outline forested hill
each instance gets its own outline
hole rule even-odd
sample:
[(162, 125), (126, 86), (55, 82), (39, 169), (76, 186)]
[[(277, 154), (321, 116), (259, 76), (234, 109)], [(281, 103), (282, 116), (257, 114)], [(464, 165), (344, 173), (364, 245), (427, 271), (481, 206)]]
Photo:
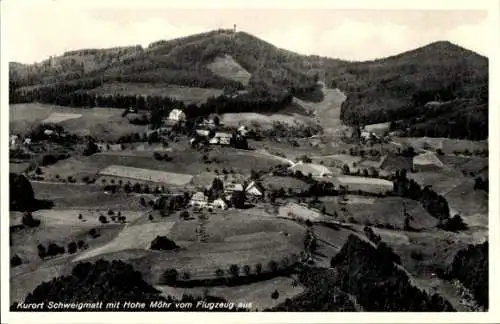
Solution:
[[(475, 53), (448, 42), (438, 42), (391, 57), (365, 62), (350, 62), (324, 57), (303, 55), (279, 48), (245, 32), (234, 33), (230, 30), (217, 30), (171, 40), (164, 40), (152, 43), (146, 48), (135, 46), (107, 49), (90, 49), (68, 52), (63, 55), (32, 65), (11, 63), (9, 70), (11, 102), (38, 101), (63, 105), (68, 105), (81, 99), (73, 98), (76, 90), (80, 93), (108, 84), (165, 84), (189, 87), (223, 89), (225, 94), (245, 89), (246, 95), (233, 104), (247, 111), (259, 111), (259, 102), (279, 110), (289, 104), (291, 95), (307, 100), (322, 100), (314, 97), (316, 81), (323, 80), (331, 87), (338, 88), (347, 95), (347, 100), (343, 103), (341, 117), (344, 123), (355, 125), (392, 121), (392, 130), (403, 130), (403, 135), (479, 139), (486, 139), (488, 131), (488, 59)], [(249, 77), (248, 82), (216, 73), (209, 67), (217, 59), (229, 56)], [(231, 70), (231, 65), (224, 61), (222, 69)], [(88, 104), (93, 105), (97, 100), (90, 100)]]
[(333, 86), (341, 88), (347, 96), (347, 100), (343, 103), (341, 114), (343, 121), (350, 124), (369, 124), (393, 121), (392, 129), (404, 130), (408, 136), (451, 137), (455, 138), (486, 139), (488, 132), (488, 58), (448, 42), (436, 42), (423, 47), (388, 58), (366, 62), (350, 63), (339, 69), (331, 81)]
[[(79, 80), (105, 82), (131, 82), (164, 83), (196, 87), (221, 89), (225, 87), (263, 91), (273, 93), (309, 91), (315, 84), (317, 77), (314, 69), (321, 65), (322, 60), (316, 57), (311, 58), (278, 48), (258, 38), (243, 32), (234, 33), (227, 30), (218, 30), (177, 39), (152, 43), (147, 48), (133, 47), (97, 50), (83, 50), (66, 53), (62, 56), (49, 59), (37, 64), (28, 66), (17, 63), (10, 63), (11, 87), (51, 85), (70, 81), (75, 82)], [(251, 74), (250, 83), (246, 86), (238, 82), (222, 78), (214, 73), (206, 66), (216, 58), (225, 55), (229, 55), (246, 70)]]

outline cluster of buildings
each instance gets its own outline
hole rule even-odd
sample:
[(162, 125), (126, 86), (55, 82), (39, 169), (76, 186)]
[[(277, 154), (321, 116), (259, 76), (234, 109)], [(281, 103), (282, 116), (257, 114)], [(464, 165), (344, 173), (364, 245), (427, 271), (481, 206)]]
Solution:
[(224, 210), (228, 208), (231, 200), (232, 195), (236, 192), (244, 193), (245, 197), (257, 199), (264, 197), (264, 191), (263, 187), (256, 182), (252, 180), (248, 185), (244, 185), (240, 183), (231, 183), (224, 187), (224, 192), (219, 197), (211, 201), (205, 193), (201, 191), (196, 192), (191, 198), (191, 200), (189, 204), (191, 207), (213, 209), (220, 209)]

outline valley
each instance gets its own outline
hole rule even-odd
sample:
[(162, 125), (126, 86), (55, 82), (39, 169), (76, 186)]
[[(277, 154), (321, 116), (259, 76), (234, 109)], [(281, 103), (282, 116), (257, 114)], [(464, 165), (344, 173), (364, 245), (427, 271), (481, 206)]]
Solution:
[[(485, 76), (475, 72), (472, 83), (455, 83), (453, 93), (448, 93), (450, 74), (442, 78), (443, 89), (422, 86), (420, 73), (430, 67), (421, 57), (450, 53), (450, 63), (437, 58), (432, 77), (439, 80), (442, 63), (452, 67), (464, 55), (472, 68), (484, 69), (483, 59), (448, 44), (439, 43), (374, 62), (347, 62), (306, 56), (280, 49), (249, 34), (223, 30), (152, 44), (148, 47), (74, 52), (31, 67), (11, 65), (10, 140), (10, 205), (11, 303), (45, 299), (57, 289), (69, 283), (82, 285), (82, 291), (102, 293), (92, 271), (112, 276), (123, 271), (127, 276), (118, 280), (133, 281), (158, 298), (220, 298), (233, 302), (248, 302), (254, 311), (346, 311), (359, 310), (446, 311), (459, 310), (478, 311), (489, 309), (478, 289), (484, 284), (483, 269), (461, 261), (467, 252), (484, 264), (483, 243), (488, 242), (488, 139), (475, 128), (488, 122), (486, 115), (467, 122), (468, 135), (449, 125), (438, 131), (434, 124), (442, 118), (462, 119), (447, 108), (417, 117), (407, 112), (411, 108), (418, 110), (437, 96), (456, 101), (458, 111), (470, 113), (485, 103), (479, 88)], [(464, 307), (463, 286), (470, 290), (476, 302)], [(73, 64), (65, 62), (64, 75), (58, 65), (74, 55), (78, 60)], [(464, 279), (464, 269), (472, 269), (478, 279)], [(406, 70), (408, 79), (402, 82), (394, 73)], [(110, 288), (112, 294), (128, 296), (129, 292)], [(401, 95), (400, 80), (412, 98)], [(475, 100), (470, 106), (460, 100), (467, 97)]]

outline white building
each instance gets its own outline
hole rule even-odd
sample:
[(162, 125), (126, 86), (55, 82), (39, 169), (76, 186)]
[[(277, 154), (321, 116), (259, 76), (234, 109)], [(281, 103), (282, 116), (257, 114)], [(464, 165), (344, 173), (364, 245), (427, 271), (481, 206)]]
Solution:
[(241, 125), (238, 129), (237, 132), (242, 136), (247, 136), (248, 132), (249, 132), (246, 126), (245, 125)]
[(214, 200), (211, 205), (215, 208), (219, 209), (226, 210), (228, 207), (227, 203), (222, 199), (219, 198), (219, 199)]
[(184, 121), (186, 120), (186, 116), (184, 112), (178, 109), (173, 109), (170, 113), (168, 117), (169, 120), (176, 121)]
[(230, 145), (232, 136), (231, 134), (223, 132), (217, 132), (214, 137), (210, 139), (209, 143), (211, 144)]
[(246, 187), (245, 191), (247, 194), (259, 197), (262, 197), (264, 193), (264, 190), (259, 184), (254, 181), (253, 181)]
[(204, 193), (202, 192), (198, 192), (194, 194), (191, 199), (190, 204), (193, 207), (197, 207), (202, 208), (207, 206), (208, 204), (208, 200)]

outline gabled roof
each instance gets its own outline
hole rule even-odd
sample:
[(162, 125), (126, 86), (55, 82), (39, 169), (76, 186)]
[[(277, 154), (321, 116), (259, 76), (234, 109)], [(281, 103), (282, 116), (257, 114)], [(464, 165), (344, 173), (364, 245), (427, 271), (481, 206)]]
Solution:
[(246, 191), (247, 191), (253, 187), (257, 188), (261, 193), (264, 193), (265, 189), (264, 190), (263, 186), (258, 183), (254, 181), (253, 181), (249, 183), (245, 190)]
[(442, 167), (444, 166), (443, 162), (437, 157), (435, 153), (431, 152), (427, 152), (422, 154), (418, 155), (413, 158), (413, 164), (416, 165), (433, 165), (437, 166)]
[(225, 132), (216, 132), (214, 137), (232, 137), (232, 134)]
[(206, 197), (204, 193), (202, 192), (197, 192), (192, 196), (192, 200), (201, 201), (207, 200), (206, 199)]
[(226, 186), (226, 190), (233, 191), (243, 191), (244, 189), (242, 185), (243, 184), (236, 183), (238, 184), (229, 184)]

